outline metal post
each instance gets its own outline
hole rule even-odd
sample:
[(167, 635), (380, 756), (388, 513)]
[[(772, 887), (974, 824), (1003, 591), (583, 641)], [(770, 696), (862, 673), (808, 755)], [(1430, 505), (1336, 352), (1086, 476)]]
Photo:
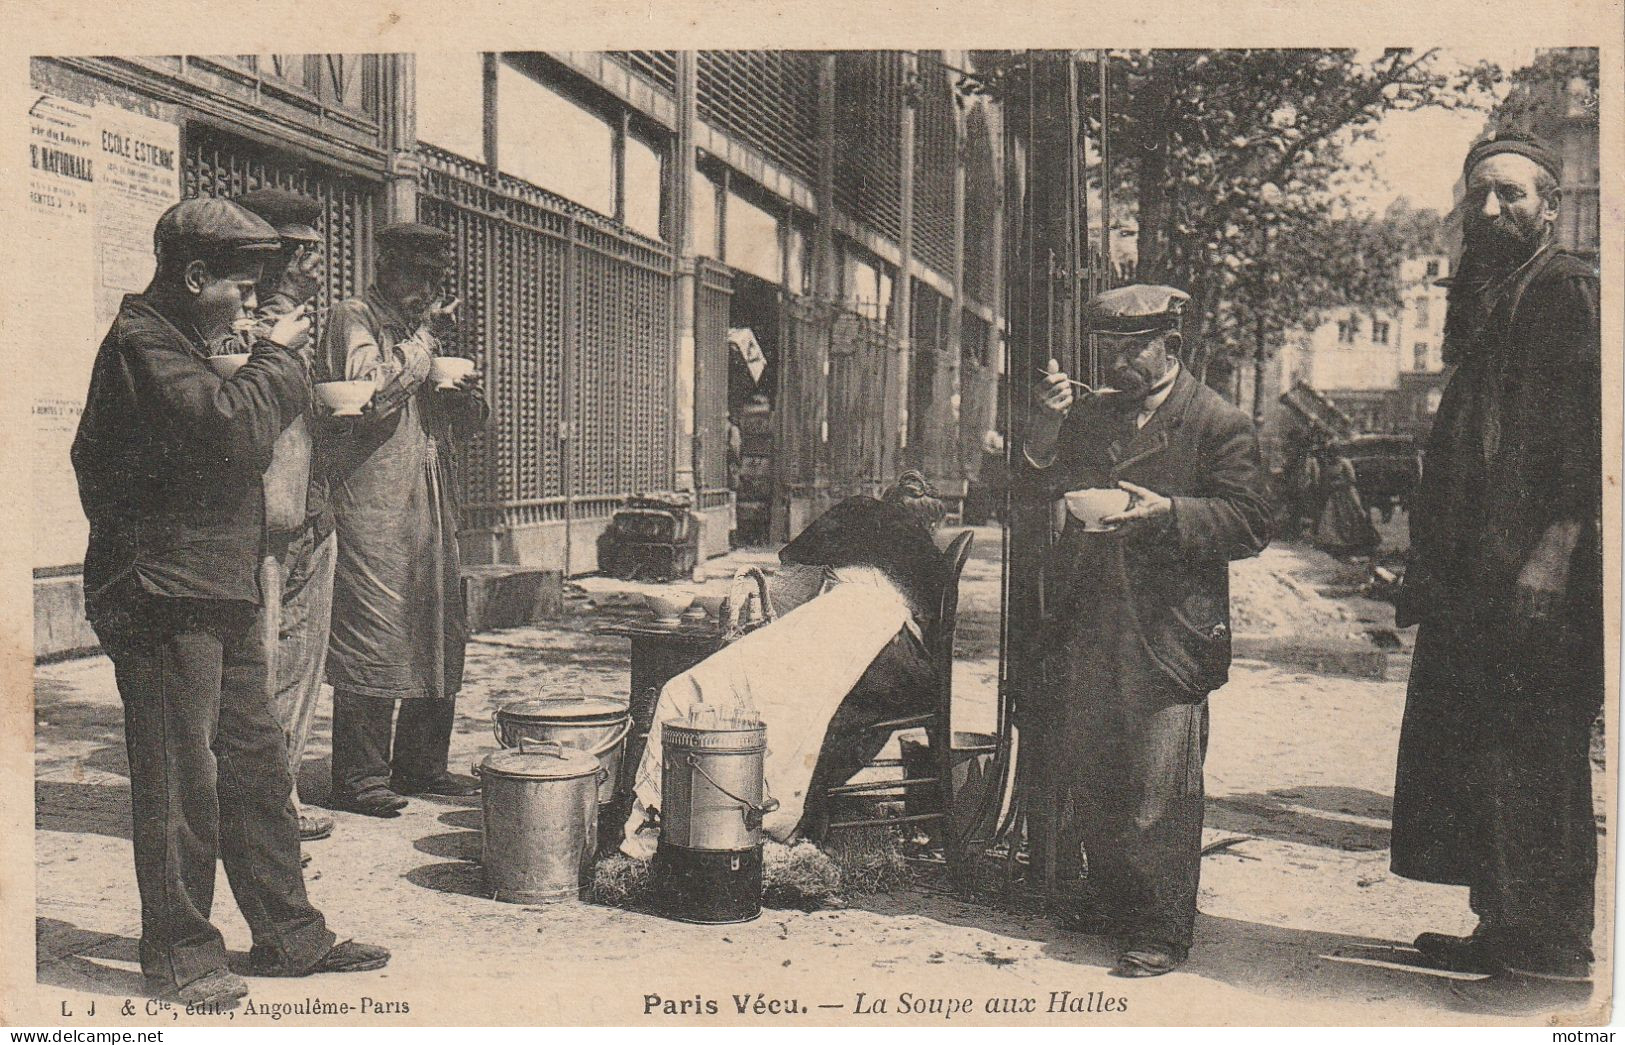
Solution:
[(678, 117), (671, 164), (669, 232), (677, 259), (673, 289), (673, 319), (675, 347), (673, 391), (675, 403), (674, 483), (679, 491), (693, 491), (697, 508), (700, 491), (696, 482), (703, 440), (712, 433), (697, 432), (698, 355), (695, 326), (697, 284), (692, 222), (692, 185), (695, 168), (695, 130), (697, 91), (696, 55), (691, 51), (678, 51), (677, 56), (677, 81)]
[(384, 128), (388, 153), (387, 183), (384, 204), (384, 223), (416, 220), (420, 165), (417, 155), (415, 54), (391, 54), (383, 57), (386, 115)]
[(903, 93), (899, 125), (900, 220), (898, 273), (893, 282), (893, 316), (898, 333), (892, 411), (895, 422), (889, 433), (890, 460), (883, 466), (883, 480), (890, 481), (902, 470), (901, 455), (908, 447), (910, 364), (912, 348), (912, 295), (915, 134), (916, 125), (914, 95), (917, 88), (917, 55), (910, 51), (901, 54)]

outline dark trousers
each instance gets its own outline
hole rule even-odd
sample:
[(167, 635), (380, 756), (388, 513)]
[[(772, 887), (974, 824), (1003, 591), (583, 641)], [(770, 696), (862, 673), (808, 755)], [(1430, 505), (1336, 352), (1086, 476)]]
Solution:
[(1118, 922), (1129, 947), (1150, 946), (1166, 949), (1182, 960), (1192, 944), (1199, 883), (1204, 805), (1203, 765), (1208, 736), (1208, 704), (1174, 704), (1153, 712), (1126, 712), (1100, 724), (1084, 758), (1084, 780), (1073, 797), (1087, 863), (1086, 898), (1091, 912)]
[(304, 971), (326, 953), (335, 940), (322, 915), (308, 901), (302, 877), (297, 822), (289, 802), (292, 787), (283, 733), (268, 708), (264, 649), (255, 631), (252, 605), (175, 599), (133, 593), (111, 605), (98, 606), (95, 628), (112, 660), (123, 706), (131, 785), (135, 866), (142, 911), (141, 963), (144, 974), (160, 989), (181, 986), (227, 965), (222, 935), (210, 922), (217, 859), (223, 862), (234, 896), (250, 928), (257, 959), (290, 972)]
[(332, 789), (335, 800), (350, 799), (372, 790), (398, 785), (407, 787), (436, 780), (448, 773), (448, 750), (455, 717), (455, 702), (449, 699), (411, 698), (399, 700), (361, 695), (337, 689), (334, 695), (332, 754)]

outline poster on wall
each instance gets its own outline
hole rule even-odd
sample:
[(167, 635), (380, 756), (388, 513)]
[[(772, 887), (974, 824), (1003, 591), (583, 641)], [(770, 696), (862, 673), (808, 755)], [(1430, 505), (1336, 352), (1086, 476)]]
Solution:
[(36, 391), (31, 408), (34, 442), (34, 568), (76, 567), (82, 560), (89, 531), (79, 504), (69, 453), (82, 409), (96, 350), (124, 295), (144, 289), (153, 272), (152, 232), (158, 216), (180, 198), (178, 126), (110, 106), (85, 107), (50, 95), (34, 95), (30, 109), (28, 241), (49, 264), (26, 266), (33, 281), (25, 290), (35, 362)]
[(29, 111), (29, 178), (24, 241), (51, 263), (22, 266), (30, 282), (24, 285), (22, 299), (31, 303), (23, 318), (32, 347), (34, 396), (30, 408), (33, 433), (33, 565), (37, 568), (77, 564), (83, 558), (88, 528), (81, 511), (68, 454), (79, 419), (99, 335), (93, 311), (95, 279), (95, 177), (98, 160), (92, 109), (46, 95), (37, 95)]
[(116, 314), (123, 295), (144, 290), (155, 268), (151, 237), (158, 217), (180, 199), (179, 129), (176, 125), (105, 104), (94, 109), (99, 164), (95, 186), (97, 281), (96, 322), (103, 331)]

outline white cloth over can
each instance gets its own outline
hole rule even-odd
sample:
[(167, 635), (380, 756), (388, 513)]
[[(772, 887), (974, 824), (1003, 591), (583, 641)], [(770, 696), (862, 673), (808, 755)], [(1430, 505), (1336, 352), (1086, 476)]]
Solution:
[(876, 570), (838, 570), (836, 586), (730, 645), (668, 682), (660, 693), (647, 744), (635, 777), (633, 808), (624, 828), (622, 852), (637, 859), (651, 859), (659, 835), (653, 830), (642, 830), (649, 809), (661, 807), (662, 722), (687, 721), (692, 705), (713, 705), (721, 718), (758, 718), (766, 725), (765, 796), (777, 799), (780, 807), (764, 817), (763, 828), (774, 840), (786, 841), (798, 823), (827, 728), (838, 706), (882, 649), (912, 620), (909, 607), (897, 589)]

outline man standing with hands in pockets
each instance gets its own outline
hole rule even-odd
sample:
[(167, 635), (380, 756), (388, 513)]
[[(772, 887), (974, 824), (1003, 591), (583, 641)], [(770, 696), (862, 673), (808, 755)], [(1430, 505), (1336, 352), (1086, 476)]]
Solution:
[(1167, 973), (1184, 961), (1191, 945), (1196, 908), (1203, 814), (1203, 766), (1208, 730), (1207, 694), (1227, 681), (1230, 658), (1228, 561), (1257, 554), (1270, 540), (1271, 516), (1251, 420), (1185, 371), (1178, 363), (1180, 315), (1189, 295), (1172, 287), (1135, 285), (1101, 293), (1086, 307), (1089, 330), (1103, 346), (1114, 390), (1091, 392), (1077, 403), (1071, 380), (1052, 359), (1037, 392), (1040, 405), (1028, 422), (1019, 490), (1025, 500), (1051, 503), (1069, 491), (1105, 488), (1125, 492), (1128, 504), (1089, 527), (1071, 514), (1044, 567), (1045, 620), (1035, 644), (1041, 667), (1031, 701), (1055, 752), (1040, 783), (1062, 809), (1072, 807), (1089, 866), (1083, 901), (1065, 922), (1080, 932), (1117, 937), (1121, 948), (1114, 975), (1142, 978)]
[(411, 794), (466, 795), (478, 792), (478, 782), (448, 772), (447, 759), (467, 635), (460, 591), (456, 482), (451, 470), (452, 441), (476, 430), (490, 416), (475, 371), (447, 389), (428, 380), (432, 364), (455, 329), (456, 300), (441, 307), (436, 298), (453, 263), (452, 236), (441, 230), (412, 222), (379, 229), (379, 279), (361, 298), (347, 300), (331, 309), (317, 366), (326, 380), (373, 380), (377, 391), (350, 432), (322, 448), (339, 542), (327, 676), (334, 689), (332, 804), (334, 808), (383, 817), (396, 816)]

